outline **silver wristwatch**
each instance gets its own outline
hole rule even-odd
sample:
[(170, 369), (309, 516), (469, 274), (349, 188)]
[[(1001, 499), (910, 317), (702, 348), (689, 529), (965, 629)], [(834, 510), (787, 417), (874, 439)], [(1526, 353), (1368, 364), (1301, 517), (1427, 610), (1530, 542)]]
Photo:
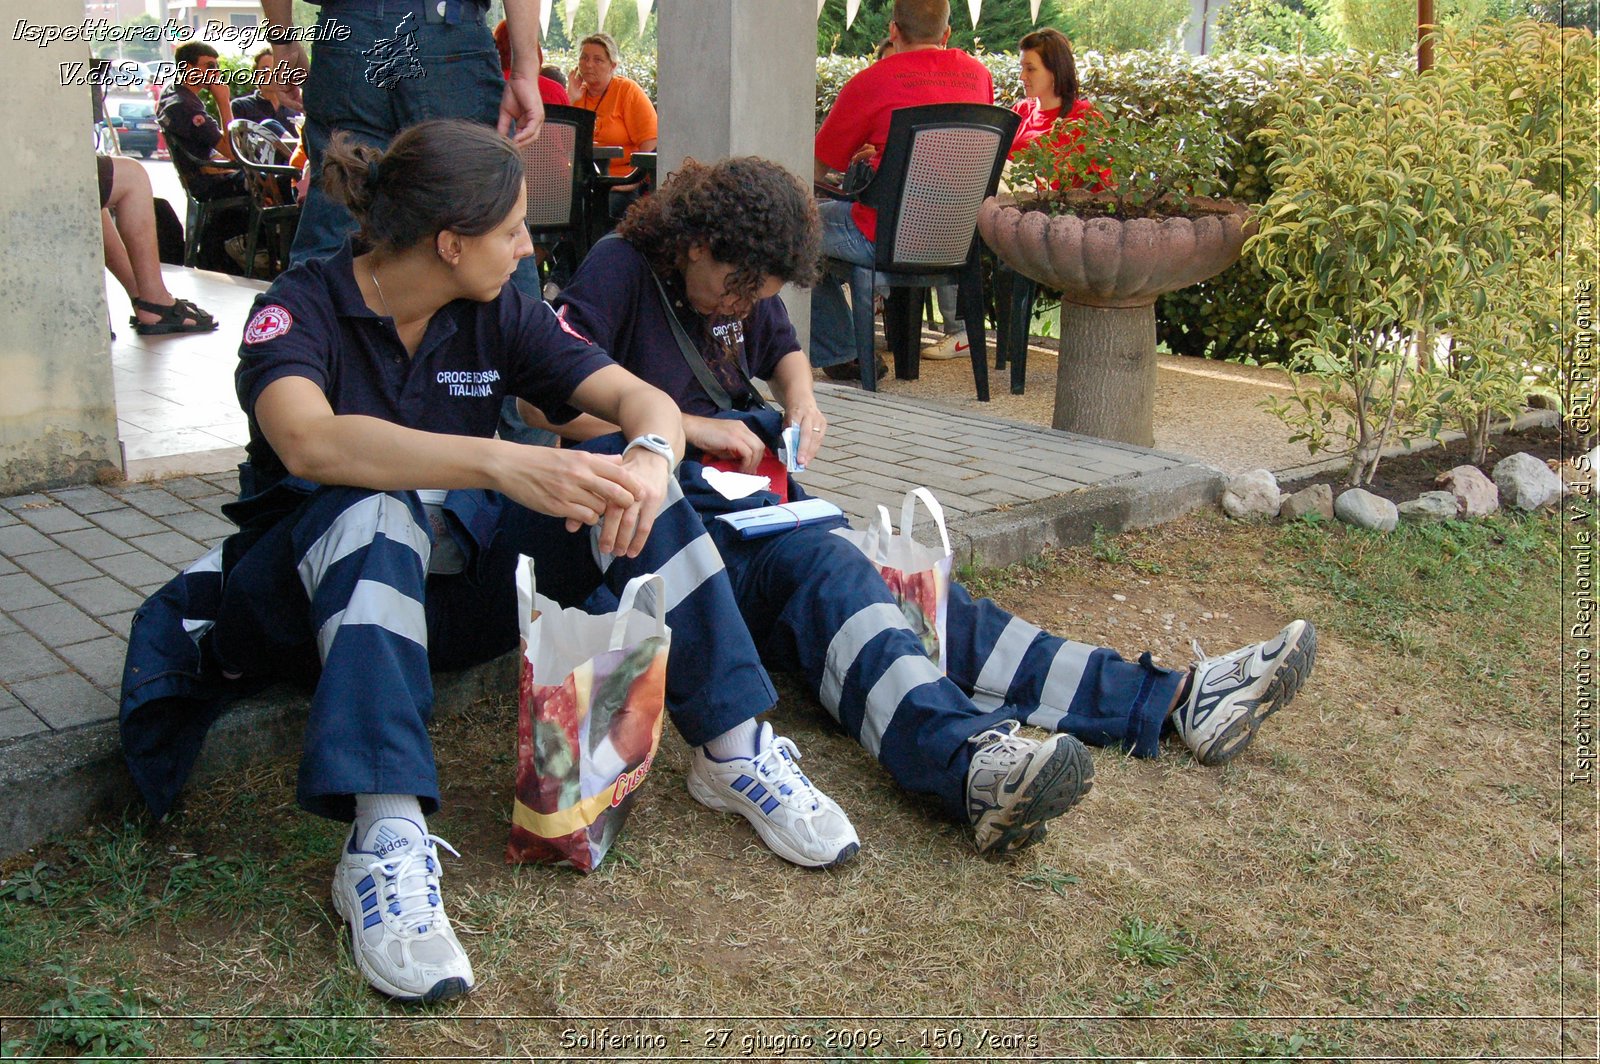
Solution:
[(669, 463), (669, 470), (675, 470), (678, 464), (678, 459), (670, 442), (659, 434), (650, 433), (638, 436), (629, 441), (623, 452), (624, 455), (636, 448), (642, 448), (663, 457)]

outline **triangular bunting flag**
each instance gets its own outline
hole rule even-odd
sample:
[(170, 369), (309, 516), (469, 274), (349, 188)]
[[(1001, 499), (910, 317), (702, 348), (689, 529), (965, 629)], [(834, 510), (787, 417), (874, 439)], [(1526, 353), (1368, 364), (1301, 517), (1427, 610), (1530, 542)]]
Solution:
[(638, 24), (641, 37), (643, 36), (646, 22), (649, 16), (652, 6), (653, 0), (637, 0)]
[(578, 10), (580, 0), (565, 0), (565, 23), (564, 28), (570, 38), (573, 34), (574, 28), (573, 24)]
[(853, 22), (859, 10), (860, 4), (860, 0), (846, 0), (846, 21), (845, 28), (848, 30)]
[(1030, 0), (1031, 18), (1033, 24), (1037, 24), (1042, 0)]
[(548, 37), (549, 27), (554, 0), (540, 0), (540, 12), (541, 42)]
[(968, 4), (972, 27), (976, 28), (979, 21), (979, 15), (982, 4), (982, 0), (968, 0)]
[(597, 6), (599, 25), (599, 32), (605, 32), (605, 24), (610, 4), (610, 0), (597, 0)]

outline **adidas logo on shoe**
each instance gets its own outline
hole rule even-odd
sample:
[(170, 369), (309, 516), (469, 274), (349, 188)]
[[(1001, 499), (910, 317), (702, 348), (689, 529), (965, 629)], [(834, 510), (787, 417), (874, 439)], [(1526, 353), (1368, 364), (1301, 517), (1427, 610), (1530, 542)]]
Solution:
[(410, 846), (410, 840), (394, 832), (387, 824), (379, 826), (375, 839), (375, 844), (372, 852), (378, 856), (386, 858), (395, 851)]

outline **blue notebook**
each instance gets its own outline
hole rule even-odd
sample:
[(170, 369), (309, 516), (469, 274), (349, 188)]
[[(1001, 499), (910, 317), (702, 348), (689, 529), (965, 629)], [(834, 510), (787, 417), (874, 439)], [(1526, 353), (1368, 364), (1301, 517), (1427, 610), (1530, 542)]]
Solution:
[(721, 514), (716, 519), (731, 526), (741, 539), (752, 539), (779, 534), (796, 528), (828, 521), (843, 516), (842, 510), (834, 504), (822, 499), (813, 498), (777, 505)]

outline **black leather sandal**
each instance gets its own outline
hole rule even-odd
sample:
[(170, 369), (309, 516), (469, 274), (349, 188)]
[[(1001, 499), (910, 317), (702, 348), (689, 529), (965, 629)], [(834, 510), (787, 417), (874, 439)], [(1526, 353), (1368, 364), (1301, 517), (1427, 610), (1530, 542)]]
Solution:
[(193, 333), (214, 331), (218, 326), (213, 317), (188, 300), (175, 297), (171, 305), (158, 305), (142, 299), (131, 300), (135, 309), (160, 316), (158, 322), (141, 322), (135, 314), (129, 318), (138, 335), (161, 335), (179, 333)]

